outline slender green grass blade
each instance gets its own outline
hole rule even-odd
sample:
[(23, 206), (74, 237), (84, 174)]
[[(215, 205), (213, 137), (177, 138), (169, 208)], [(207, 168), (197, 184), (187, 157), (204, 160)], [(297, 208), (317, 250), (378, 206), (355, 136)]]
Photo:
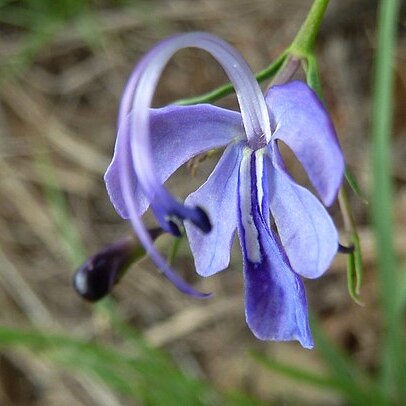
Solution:
[(398, 284), (396, 272), (396, 261), (393, 237), (393, 186), (391, 176), (391, 141), (393, 114), (393, 67), (400, 2), (396, 0), (381, 0), (379, 4), (377, 45), (375, 65), (372, 124), (372, 165), (373, 175), (372, 208), (371, 214), (374, 227), (379, 270), (378, 275), (378, 282), (381, 289), (381, 299), (385, 321), (381, 377), (381, 384), (388, 397), (393, 396), (406, 404), (406, 366), (404, 352), (404, 337), (402, 328), (403, 322), (396, 308), (396, 301)]
[(397, 298), (396, 308), (400, 318), (404, 313), (406, 305), (406, 262), (400, 267), (401, 271), (401, 272), (399, 276), (399, 281), (398, 285)]

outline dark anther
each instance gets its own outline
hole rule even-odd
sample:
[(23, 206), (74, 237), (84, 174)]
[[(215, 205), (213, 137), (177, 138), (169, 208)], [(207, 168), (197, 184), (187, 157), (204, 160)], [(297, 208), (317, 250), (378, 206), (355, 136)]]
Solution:
[(355, 248), (353, 244), (347, 247), (348, 246), (341, 245), (339, 242), (338, 247), (338, 252), (341, 253), (346, 254), (350, 254), (354, 252)]
[(205, 233), (209, 233), (211, 231), (212, 227), (210, 220), (208, 216), (204, 210), (201, 207), (197, 206), (194, 209), (196, 216), (192, 216), (194, 217), (190, 220)]
[(166, 231), (170, 233), (176, 237), (180, 237), (182, 235), (183, 225), (183, 220), (189, 220), (196, 226), (205, 233), (211, 232), (212, 227), (209, 218), (205, 211), (201, 207), (197, 206), (193, 208), (187, 208), (183, 211), (175, 211), (165, 217), (165, 221), (163, 225)]
[(171, 219), (167, 221), (168, 231), (170, 233), (174, 236), (176, 237), (180, 237), (182, 234), (179, 227), (176, 223), (177, 223), (176, 219)]

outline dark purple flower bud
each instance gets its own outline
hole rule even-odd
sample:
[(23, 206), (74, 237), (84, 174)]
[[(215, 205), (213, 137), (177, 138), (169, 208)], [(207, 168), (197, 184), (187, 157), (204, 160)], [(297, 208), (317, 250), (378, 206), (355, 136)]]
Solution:
[[(98, 301), (110, 293), (112, 289), (122, 277), (130, 265), (137, 259), (141, 258), (145, 253), (144, 249), (135, 238), (130, 235), (105, 247), (93, 256), (90, 257), (75, 273), (73, 279), (73, 285), (78, 294), (83, 298), (91, 302)], [(152, 239), (156, 239), (162, 232), (162, 229), (154, 229), (149, 231)]]

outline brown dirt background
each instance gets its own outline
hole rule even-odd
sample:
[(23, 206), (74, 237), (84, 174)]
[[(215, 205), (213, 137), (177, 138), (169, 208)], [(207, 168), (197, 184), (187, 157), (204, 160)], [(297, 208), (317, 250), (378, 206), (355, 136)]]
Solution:
[[(159, 40), (175, 32), (202, 30), (216, 34), (234, 44), (256, 72), (267, 65), (292, 41), (312, 2), (308, 0), (195, 0), (153, 0), (131, 10), (100, 8), (94, 16), (97, 29), (104, 35), (95, 37), (93, 45), (83, 41), (75, 25), (63, 27), (50, 44), (37, 53), (23, 74), (1, 82), (0, 92), (0, 322), (5, 325), (38, 327), (109, 340), (110, 328), (92, 307), (80, 299), (71, 287), (71, 277), (75, 267), (75, 260), (60, 239), (58, 227), (44, 191), (51, 181), (39, 165), (45, 152), (54, 166), (54, 176), (64, 195), (80, 240), (89, 254), (131, 230), (115, 213), (105, 192), (103, 174), (111, 156), (115, 138), (115, 124), (120, 95), (130, 71), (141, 55)], [(254, 348), (280, 359), (317, 371), (324, 368), (316, 351), (303, 351), (298, 344), (262, 343), (253, 337), (244, 321), (240, 254), (237, 246), (230, 269), (214, 277), (203, 280), (194, 274), (192, 262), (184, 249), (177, 260), (177, 268), (199, 288), (216, 294), (206, 302), (184, 297), (164, 280), (147, 260), (134, 267), (112, 293), (123, 316), (137, 328), (150, 343), (168, 350), (179, 365), (212, 382), (220, 389), (239, 388), (274, 404), (341, 404), (336, 394), (295, 384), (270, 373), (254, 361), (247, 351)], [(371, 0), (331, 1), (318, 41), (317, 51), (326, 101), (333, 118), (349, 165), (368, 197), (370, 189), (370, 138), (372, 65), (375, 42), (376, 2)], [(365, 275), (362, 291), (363, 308), (351, 301), (346, 288), (345, 257), (340, 254), (325, 277), (306, 283), (310, 305), (329, 337), (363, 366), (373, 371), (376, 367), (381, 331), (375, 272), (375, 253), (367, 206), (351, 194), (364, 252)], [(74, 376), (23, 351), (5, 351), (0, 356), (0, 403), (6, 405), (68, 405), (129, 404), (98, 383), (89, 393)], [(393, 140), (393, 174), (395, 182), (395, 239), (398, 253), (404, 256), (406, 251), (406, 73), (406, 19), (402, 14), (396, 62), (395, 126)], [(220, 68), (204, 52), (184, 51), (173, 59), (160, 84), (156, 99), (158, 105), (206, 91), (224, 82), (225, 78)], [(193, 178), (187, 168), (181, 168), (168, 185), (182, 197), (203, 181), (215, 163), (215, 158), (200, 163)], [(7, 61), (23, 47), (24, 33), (0, 24), (0, 60)], [(220, 104), (236, 107), (235, 98), (229, 97)], [(331, 211), (341, 228), (341, 221), (337, 206)]]

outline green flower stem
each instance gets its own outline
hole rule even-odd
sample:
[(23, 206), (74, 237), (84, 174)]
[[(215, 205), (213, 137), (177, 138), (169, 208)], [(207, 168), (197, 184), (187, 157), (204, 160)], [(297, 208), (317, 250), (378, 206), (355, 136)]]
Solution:
[(315, 0), (306, 18), (306, 19), (292, 43), (289, 49), (293, 53), (299, 56), (305, 56), (313, 53), (314, 44), (323, 18), (327, 7), (330, 0)]

